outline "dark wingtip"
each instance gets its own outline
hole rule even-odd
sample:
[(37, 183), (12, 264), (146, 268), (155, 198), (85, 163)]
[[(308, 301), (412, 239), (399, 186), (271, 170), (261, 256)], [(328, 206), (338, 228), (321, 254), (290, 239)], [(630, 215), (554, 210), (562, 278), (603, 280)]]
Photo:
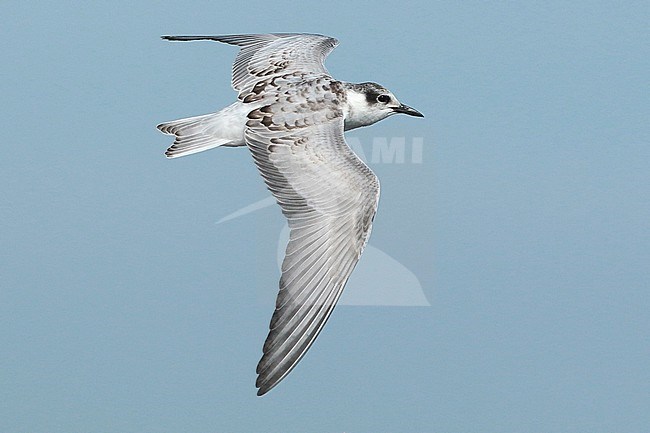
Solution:
[(203, 35), (164, 35), (160, 37), (165, 40), (174, 41), (188, 41), (209, 40), (223, 42), (229, 42), (221, 40), (229, 37), (225, 36)]
[(262, 396), (269, 392), (275, 385), (271, 385), (270, 387), (268, 383), (263, 383), (262, 379), (261, 381), (261, 376), (258, 375), (256, 382), (257, 394), (257, 396), (261, 397)]
[(210, 36), (184, 36), (168, 35), (164, 35), (160, 37), (162, 38), (161, 39), (172, 41), (184, 41), (203, 40), (213, 38)]

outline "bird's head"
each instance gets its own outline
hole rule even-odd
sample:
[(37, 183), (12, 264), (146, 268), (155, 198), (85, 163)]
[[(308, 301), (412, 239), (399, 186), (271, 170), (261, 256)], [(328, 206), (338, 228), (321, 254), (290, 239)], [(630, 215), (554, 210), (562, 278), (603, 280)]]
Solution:
[(400, 102), (389, 90), (378, 84), (370, 82), (357, 84), (346, 84), (347, 108), (345, 119), (345, 129), (348, 130), (373, 124), (391, 115), (400, 113), (418, 117), (424, 117), (422, 113)]

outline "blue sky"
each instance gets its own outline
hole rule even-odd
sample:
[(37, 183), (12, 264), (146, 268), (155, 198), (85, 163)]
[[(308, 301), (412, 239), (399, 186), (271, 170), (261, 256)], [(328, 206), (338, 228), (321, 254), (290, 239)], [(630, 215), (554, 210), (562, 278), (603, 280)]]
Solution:
[[(304, 3), (299, 9), (286, 2), (115, 2), (65, 2), (54, 5), (19, 2), (2, 2), (2, 124), (0, 259), (0, 430), (4, 432), (406, 432), (642, 432), (650, 425), (650, 342), (650, 242), (649, 11), (648, 2), (419, 2), (367, 5), (349, 2)], [(338, 80), (379, 82), (426, 115), (425, 120), (398, 116), (348, 134), (370, 156), (377, 140), (405, 139), (406, 162), (368, 162), (382, 182), (382, 197), (370, 245), (393, 261), (387, 268), (372, 259), (359, 264), (358, 289), (387, 288), (408, 270), (408, 287), (417, 287), (431, 306), (340, 306), (315, 344), (289, 377), (264, 398), (255, 397), (255, 370), (276, 296), (278, 239), (284, 223), (278, 208), (269, 207), (217, 225), (222, 217), (269, 196), (245, 149), (220, 149), (169, 162), (162, 154), (171, 141), (154, 128), (161, 121), (213, 112), (235, 99), (228, 80), (235, 48), (211, 43), (172, 44), (158, 39), (163, 34), (220, 34), (275, 31), (323, 33), (341, 40), (326, 65)], [(408, 156), (418, 138), (422, 140), (421, 160), (413, 162)]]

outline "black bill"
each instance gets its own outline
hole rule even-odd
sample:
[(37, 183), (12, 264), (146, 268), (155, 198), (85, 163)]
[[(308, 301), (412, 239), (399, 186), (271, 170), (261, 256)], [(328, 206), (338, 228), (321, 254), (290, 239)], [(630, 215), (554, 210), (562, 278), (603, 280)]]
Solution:
[(400, 113), (409, 115), (417, 117), (424, 117), (424, 115), (418, 111), (413, 108), (403, 104), (399, 106), (392, 109), (397, 113)]

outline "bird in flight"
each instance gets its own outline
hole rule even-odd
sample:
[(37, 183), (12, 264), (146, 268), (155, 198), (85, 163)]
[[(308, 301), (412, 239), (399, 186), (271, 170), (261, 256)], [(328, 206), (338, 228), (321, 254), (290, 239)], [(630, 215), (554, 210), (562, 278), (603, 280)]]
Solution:
[(257, 394), (261, 396), (277, 385), (296, 365), (311, 346), (329, 317), (368, 240), (378, 203), (380, 187), (377, 177), (352, 151), (345, 141), (344, 131), (370, 125), (397, 113), (423, 117), (420, 112), (400, 102), (390, 91), (378, 84), (369, 82), (357, 84), (340, 81), (331, 77), (323, 63), (326, 57), (339, 43), (336, 39), (322, 35), (280, 33), (218, 36), (162, 36), (168, 41), (212, 40), (241, 47), (232, 68), (232, 86), (238, 93), (237, 101), (219, 112), (162, 123), (157, 126), (160, 131), (176, 138), (166, 152), (167, 158), (175, 158), (222, 146), (248, 148), (261, 175), (288, 221), (290, 235), (283, 262), (278, 294), (269, 332), (263, 347), (263, 355), (257, 366)]

